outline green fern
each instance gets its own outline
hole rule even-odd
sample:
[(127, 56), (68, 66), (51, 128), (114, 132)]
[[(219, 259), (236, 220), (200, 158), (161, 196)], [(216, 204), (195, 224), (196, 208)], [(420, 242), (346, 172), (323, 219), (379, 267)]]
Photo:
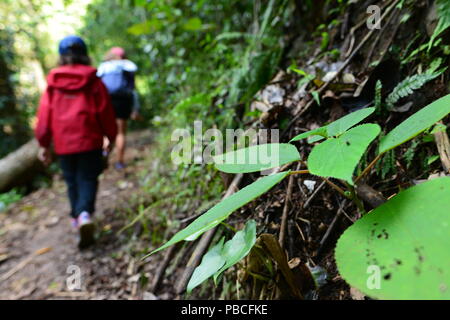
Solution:
[(406, 167), (409, 169), (413, 161), (414, 157), (416, 153), (416, 150), (420, 143), (419, 141), (415, 140), (411, 143), (411, 145), (405, 153), (404, 156), (404, 158), (406, 162)]
[(380, 80), (378, 80), (376, 84), (375, 91), (374, 107), (375, 107), (378, 112), (381, 110), (382, 98), (382, 84)]
[(396, 169), (395, 162), (395, 157), (394, 150), (389, 150), (391, 151), (387, 152), (383, 158), (381, 168), (380, 167), (381, 175), (381, 179), (385, 179), (387, 175), (391, 172), (395, 173), (395, 167)]
[(437, 13), (439, 17), (439, 21), (429, 42), (428, 47), (428, 51), (431, 49), (434, 42), (444, 31), (450, 27), (450, 1), (446, 0), (438, 0), (437, 3)]
[(418, 74), (407, 78), (397, 85), (393, 91), (388, 97), (386, 101), (388, 110), (392, 109), (395, 103), (396, 103), (401, 99), (410, 95), (416, 90), (420, 89), (424, 84), (434, 79), (440, 75), (445, 69), (437, 72), (429, 73), (427, 72), (422, 74)]

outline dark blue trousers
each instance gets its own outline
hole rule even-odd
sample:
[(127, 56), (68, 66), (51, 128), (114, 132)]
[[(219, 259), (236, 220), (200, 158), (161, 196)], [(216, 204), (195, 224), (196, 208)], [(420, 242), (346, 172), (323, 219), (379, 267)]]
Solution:
[(67, 155), (60, 155), (60, 165), (63, 172), (63, 176), (68, 188), (68, 195), (71, 207), (71, 216), (76, 219), (84, 210), (93, 215), (95, 208), (95, 203), (98, 186), (98, 177), (101, 173), (103, 169), (102, 154), (101, 150), (87, 152)]

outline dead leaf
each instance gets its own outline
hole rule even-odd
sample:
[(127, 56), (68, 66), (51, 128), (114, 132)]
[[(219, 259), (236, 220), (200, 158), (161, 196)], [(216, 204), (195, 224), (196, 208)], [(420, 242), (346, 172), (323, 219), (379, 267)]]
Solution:
[(45, 247), (47, 248), (42, 248), (36, 251), (35, 254), (36, 255), (41, 255), (46, 253), (52, 250), (52, 248), (50, 247)]

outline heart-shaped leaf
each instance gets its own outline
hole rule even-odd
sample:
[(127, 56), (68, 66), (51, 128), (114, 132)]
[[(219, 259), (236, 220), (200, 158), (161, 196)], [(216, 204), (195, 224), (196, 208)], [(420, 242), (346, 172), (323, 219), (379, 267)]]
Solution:
[(212, 276), (226, 263), (226, 259), (222, 254), (224, 243), (224, 237), (219, 242), (219, 243), (209, 250), (203, 257), (200, 265), (195, 269), (189, 282), (187, 286), (187, 293), (189, 293), (196, 287)]
[(243, 230), (237, 232), (232, 239), (226, 242), (223, 248), (222, 255), (225, 258), (226, 262), (224, 266), (222, 266), (218, 272), (213, 275), (215, 283), (220, 274), (235, 264), (248, 255), (250, 251), (254, 245), (256, 241), (256, 222), (253, 220), (249, 220)]
[(381, 130), (379, 126), (375, 124), (364, 124), (349, 130), (337, 138), (332, 138), (314, 147), (308, 158), (308, 165), (309, 171), (313, 174), (324, 177), (331, 177), (345, 180), (353, 185), (352, 177), (355, 169), (367, 148), (373, 140), (377, 137)]
[(340, 274), (349, 284), (371, 297), (382, 299), (450, 299), (450, 252), (449, 248), (450, 240), (450, 178), (446, 177), (429, 181), (401, 192), (387, 202), (363, 217), (345, 231), (339, 240), (335, 252), (335, 257)]
[(264, 144), (262, 145), (257, 145), (222, 154), (213, 158), (217, 169), (224, 172), (231, 173), (245, 173), (261, 171), (277, 167), (289, 163), (300, 160), (300, 156), (296, 147), (290, 144)]
[(440, 120), (450, 113), (450, 94), (443, 97), (418, 111), (403, 122), (381, 139), (379, 149), (379, 154), (384, 153), (415, 137)]
[(195, 220), (185, 228), (174, 235), (169, 241), (159, 248), (151, 252), (150, 255), (166, 248), (178, 242), (185, 240), (190, 237), (192, 241), (206, 231), (211, 229), (219, 224), (229, 216), (233, 212), (266, 192), (289, 175), (290, 171), (287, 171), (263, 177), (242, 189), (236, 193), (226, 198)]

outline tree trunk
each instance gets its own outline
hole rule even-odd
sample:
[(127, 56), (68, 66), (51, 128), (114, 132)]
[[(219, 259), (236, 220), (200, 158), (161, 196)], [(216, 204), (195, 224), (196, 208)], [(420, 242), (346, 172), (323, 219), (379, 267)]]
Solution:
[(33, 173), (38, 170), (41, 165), (39, 160), (37, 158), (37, 154), (39, 147), (37, 141), (33, 139), (15, 151), (11, 153), (4, 158), (0, 160), (0, 192), (4, 192), (13, 187), (27, 182), (33, 178)]

